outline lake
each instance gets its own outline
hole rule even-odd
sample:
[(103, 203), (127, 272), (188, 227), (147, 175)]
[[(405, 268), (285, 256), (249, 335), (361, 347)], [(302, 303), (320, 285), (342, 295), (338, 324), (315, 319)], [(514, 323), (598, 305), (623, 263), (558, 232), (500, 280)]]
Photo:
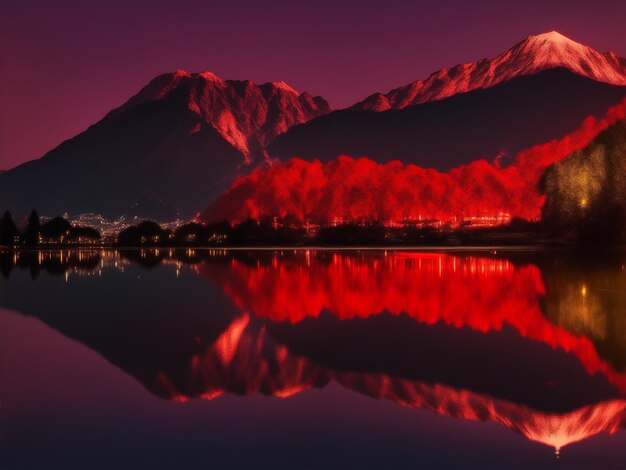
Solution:
[(1, 281), (1, 467), (5, 469), (402, 468), (626, 468), (626, 255), (617, 252), (606, 255), (545, 251), (488, 249), (447, 251), (343, 250), (126, 250), (87, 249), (7, 252), (0, 254)]

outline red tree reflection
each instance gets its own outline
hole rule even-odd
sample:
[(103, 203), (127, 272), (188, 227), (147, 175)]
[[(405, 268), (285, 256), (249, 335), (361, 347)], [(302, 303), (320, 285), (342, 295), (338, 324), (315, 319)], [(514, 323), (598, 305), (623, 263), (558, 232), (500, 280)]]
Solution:
[(456, 256), (439, 253), (390, 253), (363, 256), (334, 253), (327, 255), (308, 251), (288, 259), (274, 255), (270, 264), (251, 265), (232, 257), (230, 265), (223, 270), (205, 269), (203, 274), (214, 279), (241, 310), (274, 322), (298, 322), (308, 317), (316, 317), (323, 311), (328, 311), (342, 320), (365, 318), (384, 312), (396, 315), (405, 314), (422, 323), (429, 324), (442, 323), (456, 328), (467, 327), (480, 332), (500, 331), (506, 325), (515, 328), (522, 337), (540, 342), (575, 355), (590, 374), (603, 373), (621, 392), (626, 392), (626, 374), (618, 372), (600, 356), (591, 340), (585, 336), (575, 334), (550, 322), (540, 307), (546, 291), (539, 269), (534, 265), (517, 266), (508, 260), (471, 256)]

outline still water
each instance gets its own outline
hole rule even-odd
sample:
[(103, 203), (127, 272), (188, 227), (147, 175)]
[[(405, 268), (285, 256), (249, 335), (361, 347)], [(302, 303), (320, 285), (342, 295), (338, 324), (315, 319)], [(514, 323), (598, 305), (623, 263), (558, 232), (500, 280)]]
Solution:
[(88, 250), (3, 253), (0, 257), (2, 273), (0, 379), (1, 469), (397, 468), (626, 468), (626, 256), (618, 254), (602, 257), (549, 252), (484, 251), (474, 252), (350, 251), (278, 251), (162, 250), (134, 251)]

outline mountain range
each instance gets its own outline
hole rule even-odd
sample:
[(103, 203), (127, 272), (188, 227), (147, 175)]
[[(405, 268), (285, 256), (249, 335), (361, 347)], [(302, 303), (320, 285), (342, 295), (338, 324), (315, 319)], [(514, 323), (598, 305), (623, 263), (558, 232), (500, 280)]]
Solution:
[(557, 68), (564, 68), (576, 74), (601, 82), (625, 86), (626, 82), (626, 59), (621, 58), (612, 52), (600, 53), (587, 46), (577, 43), (555, 31), (529, 37), (505, 52), (492, 59), (485, 59), (475, 62), (442, 69), (433, 73), (426, 80), (418, 80), (408, 85), (394, 89), (385, 94), (375, 93), (359, 103), (353, 105), (351, 109), (369, 109), (377, 111), (405, 108), (409, 106), (442, 99), (461, 93), (483, 88), (487, 88), (518, 77), (532, 75), (542, 71)]
[(506, 156), (562, 136), (574, 131), (587, 116), (599, 116), (626, 96), (626, 60), (611, 52), (603, 54), (554, 32), (530, 37), (495, 58), (441, 70), (426, 78), (383, 94), (377, 93), (345, 110), (332, 111), (325, 99), (296, 91), (284, 82), (257, 84), (250, 81), (224, 80), (211, 72), (193, 73), (181, 71), (158, 76), (121, 106), (77, 136), (66, 141), (37, 160), (27, 162), (0, 175), (1, 206), (23, 215), (35, 207), (43, 215), (98, 213), (108, 217), (137, 216), (161, 219), (191, 216), (206, 207), (238, 177), (257, 167), (294, 157), (327, 161), (340, 155), (367, 156), (378, 162), (397, 160), (443, 171), (481, 158), (506, 160)]

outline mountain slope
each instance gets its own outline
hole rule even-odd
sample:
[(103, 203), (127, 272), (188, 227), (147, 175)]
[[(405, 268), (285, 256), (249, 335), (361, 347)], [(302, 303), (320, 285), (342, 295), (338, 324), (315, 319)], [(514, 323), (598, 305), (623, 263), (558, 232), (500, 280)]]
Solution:
[(552, 32), (531, 36), (494, 58), (442, 69), (432, 74), (425, 80), (418, 80), (406, 86), (397, 88), (385, 94), (377, 93), (354, 105), (351, 109), (368, 109), (378, 111), (384, 111), (390, 109), (399, 109), (418, 104), (443, 99), (456, 94), (493, 86), (517, 77), (530, 75), (546, 70), (563, 67), (578, 75), (601, 82), (617, 85), (626, 85), (626, 59), (618, 57), (614, 52), (600, 53), (587, 46), (578, 43), (552, 30)]
[(493, 159), (499, 155), (512, 155), (526, 148), (561, 137), (573, 131), (588, 116), (601, 116), (610, 107), (626, 96), (626, 87), (603, 83), (579, 76), (564, 67), (514, 79), (491, 87), (457, 95), (442, 100), (409, 107), (404, 109), (379, 112), (364, 110), (347, 110), (337, 111), (294, 127), (274, 140), (268, 148), (270, 154), (283, 160), (293, 157), (308, 159), (315, 158), (327, 161), (340, 155), (365, 156), (380, 162), (396, 160), (445, 171), (480, 158)]
[(295, 124), (327, 112), (329, 108), (324, 100), (306, 93), (300, 94), (282, 82), (257, 85), (249, 81), (225, 81), (207, 72), (195, 74), (180, 71), (157, 77), (126, 103), (79, 135), (63, 143), (40, 159), (26, 163), (3, 174), (0, 180), (3, 207), (23, 214), (35, 207), (43, 214), (97, 212), (109, 217), (124, 215), (131, 208), (144, 207), (143, 200), (155, 201), (162, 209), (139, 215), (158, 218), (189, 217), (214, 199), (238, 173), (245, 172), (248, 163), (264, 160), (264, 145), (275, 136)]
[[(191, 214), (196, 210), (195, 201), (209, 201), (222, 190), (243, 160), (243, 155), (222, 138), (213, 128), (205, 124), (190, 110), (182, 108), (169, 99), (163, 101), (142, 103), (112, 119), (105, 119), (74, 138), (67, 141), (38, 160), (28, 162), (4, 174), (1, 179), (2, 205), (18, 214), (37, 208), (41, 214), (52, 215), (66, 213), (75, 214), (94, 212), (110, 217), (118, 217), (124, 214), (134, 205), (146, 198), (160, 200), (174, 207), (183, 214)], [(166, 213), (146, 214), (154, 217), (172, 218), (171, 210)]]

